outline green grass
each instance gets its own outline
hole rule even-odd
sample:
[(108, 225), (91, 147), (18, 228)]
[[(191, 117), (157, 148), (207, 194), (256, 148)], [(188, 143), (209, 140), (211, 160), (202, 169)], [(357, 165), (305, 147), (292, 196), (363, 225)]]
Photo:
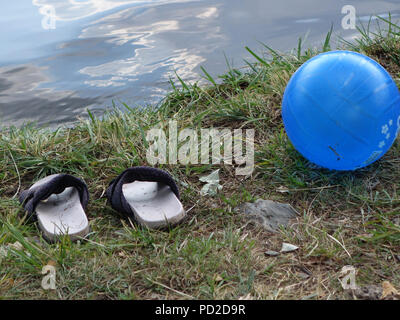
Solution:
[[(158, 107), (135, 109), (125, 105), (124, 111), (109, 109), (101, 119), (90, 114), (88, 120), (81, 120), (72, 128), (61, 128), (55, 131), (28, 125), (18, 128), (5, 128), (0, 134), (0, 247), (6, 251), (0, 258), (0, 297), (16, 299), (28, 298), (73, 299), (234, 299), (242, 298), (267, 299), (344, 299), (352, 297), (341, 288), (338, 278), (342, 266), (353, 265), (358, 269), (358, 285), (380, 284), (385, 279), (400, 289), (399, 255), (400, 239), (399, 214), (400, 205), (399, 146), (397, 141), (383, 158), (369, 167), (353, 172), (336, 172), (315, 168), (294, 149), (286, 136), (281, 119), (281, 100), (286, 85), (292, 74), (306, 61), (320, 52), (330, 50), (331, 29), (320, 49), (302, 49), (302, 39), (292, 53), (282, 54), (263, 44), (264, 55), (247, 48), (257, 63), (248, 63), (246, 68), (229, 68), (227, 73), (216, 80), (203, 68), (204, 76), (210, 83), (209, 87), (185, 83), (180, 77), (177, 84), (171, 83), (172, 91)], [(256, 171), (248, 178), (235, 176), (232, 167), (221, 166), (221, 182), (223, 188), (216, 197), (199, 197), (202, 184), (198, 179), (216, 168), (209, 165), (165, 165), (160, 167), (169, 170), (180, 183), (184, 208), (190, 209), (187, 220), (181, 225), (162, 231), (142, 228), (123, 220), (106, 204), (105, 191), (111, 179), (128, 167), (146, 164), (146, 131), (157, 125), (166, 126), (171, 118), (178, 121), (179, 128), (202, 128), (219, 127), (256, 129)], [(65, 236), (60, 243), (50, 244), (43, 240), (36, 226), (26, 220), (17, 200), (18, 193), (43, 176), (60, 172), (69, 173), (83, 178), (88, 185), (91, 197), (87, 212), (91, 227), (89, 239), (73, 243)], [(373, 35), (367, 26), (360, 29), (360, 37), (353, 43), (342, 42), (342, 46), (368, 55), (384, 65), (398, 83), (400, 75), (400, 28), (390, 20), (381, 19), (382, 28)], [(302, 214), (296, 223), (274, 235), (254, 225), (248, 225), (234, 209), (241, 203), (259, 198), (270, 199), (292, 204)], [(57, 290), (44, 291), (41, 287), (41, 268), (51, 261), (57, 266)], [(263, 253), (268, 250), (279, 250), (283, 241), (301, 247), (294, 253), (271, 258)], [(22, 251), (9, 246), (17, 241), (23, 246)], [(279, 192), (283, 186), (289, 192)]]

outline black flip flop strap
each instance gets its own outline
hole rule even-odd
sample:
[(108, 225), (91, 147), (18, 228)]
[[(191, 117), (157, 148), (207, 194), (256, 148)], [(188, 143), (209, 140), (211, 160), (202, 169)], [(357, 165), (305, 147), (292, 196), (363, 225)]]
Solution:
[(80, 202), (85, 210), (89, 200), (89, 193), (86, 184), (82, 180), (70, 175), (66, 174), (59, 174), (45, 183), (36, 187), (31, 187), (30, 189), (22, 191), (19, 197), (19, 201), (23, 206), (26, 212), (31, 215), (35, 212), (36, 207), (39, 203), (39, 202), (48, 198), (53, 194), (58, 194), (62, 192), (69, 187), (75, 187), (78, 191), (80, 198)]
[(177, 197), (180, 200), (179, 190), (172, 176), (167, 172), (163, 170), (151, 167), (133, 167), (127, 169), (123, 172), (116, 178), (112, 180), (107, 190), (107, 197), (110, 203), (114, 210), (134, 218), (134, 215), (130, 206), (123, 195), (122, 188), (123, 184), (131, 183), (135, 181), (139, 181), (158, 182), (168, 185)]

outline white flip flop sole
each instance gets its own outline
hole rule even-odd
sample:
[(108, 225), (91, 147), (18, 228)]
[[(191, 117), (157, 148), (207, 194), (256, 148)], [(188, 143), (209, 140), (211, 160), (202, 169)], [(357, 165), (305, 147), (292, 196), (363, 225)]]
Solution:
[(156, 182), (152, 182), (134, 181), (135, 182), (124, 184), (122, 187), (122, 191), (125, 198), (135, 215), (135, 217), (139, 223), (150, 228), (160, 228), (176, 224), (183, 220), (186, 214), (182, 204), (168, 185)]
[[(53, 241), (64, 235), (68, 235), (72, 241), (76, 240), (87, 235), (89, 232), (89, 223), (84, 210), (81, 204), (78, 190), (73, 187), (69, 187), (59, 194), (53, 194), (45, 200), (40, 201), (35, 210), (39, 226), (47, 240)], [(47, 182), (52, 176), (48, 176), (33, 186)]]

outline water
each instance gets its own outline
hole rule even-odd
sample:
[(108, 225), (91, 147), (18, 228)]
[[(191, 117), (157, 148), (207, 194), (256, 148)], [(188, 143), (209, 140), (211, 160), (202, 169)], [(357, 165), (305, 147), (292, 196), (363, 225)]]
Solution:
[[(354, 30), (343, 30), (341, 9), (349, 1), (329, 0), (286, 0), (277, 1), (257, 0), (198, 0), (153, 1), (117, 0), (28, 0), (8, 1), (2, 0), (0, 20), (0, 126), (21, 125), (28, 121), (50, 126), (73, 123), (79, 117), (86, 117), (88, 108), (97, 114), (114, 103), (124, 102), (133, 107), (156, 103), (170, 90), (169, 78), (175, 78), (175, 72), (186, 81), (193, 82), (201, 79), (201, 65), (213, 76), (221, 74), (227, 69), (225, 55), (236, 68), (244, 65), (243, 59), (252, 59), (244, 47), (248, 46), (259, 53), (262, 48), (259, 41), (281, 51), (295, 48), (298, 37), (308, 35), (306, 46), (320, 43), (333, 23), (336, 34), (351, 39), (358, 33)], [(356, 8), (358, 18), (362, 21), (368, 21), (370, 15), (387, 13), (400, 14), (400, 1), (376, 0), (354, 0), (350, 3)], [(49, 18), (53, 13), (56, 19)]]

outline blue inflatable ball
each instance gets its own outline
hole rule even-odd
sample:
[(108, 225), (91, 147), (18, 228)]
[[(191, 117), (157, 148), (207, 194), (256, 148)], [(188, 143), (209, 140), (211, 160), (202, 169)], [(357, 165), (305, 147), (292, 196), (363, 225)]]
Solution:
[(305, 63), (297, 70), (290, 80), (285, 91), (282, 104), (282, 116), (286, 132), (294, 147), (308, 160), (322, 167), (337, 170), (353, 170), (367, 166), (382, 157), (392, 145), (398, 134), (400, 125), (400, 93), (394, 81), (385, 69), (375, 61), (368, 57), (358, 53), (347, 51), (333, 51), (318, 55)]

